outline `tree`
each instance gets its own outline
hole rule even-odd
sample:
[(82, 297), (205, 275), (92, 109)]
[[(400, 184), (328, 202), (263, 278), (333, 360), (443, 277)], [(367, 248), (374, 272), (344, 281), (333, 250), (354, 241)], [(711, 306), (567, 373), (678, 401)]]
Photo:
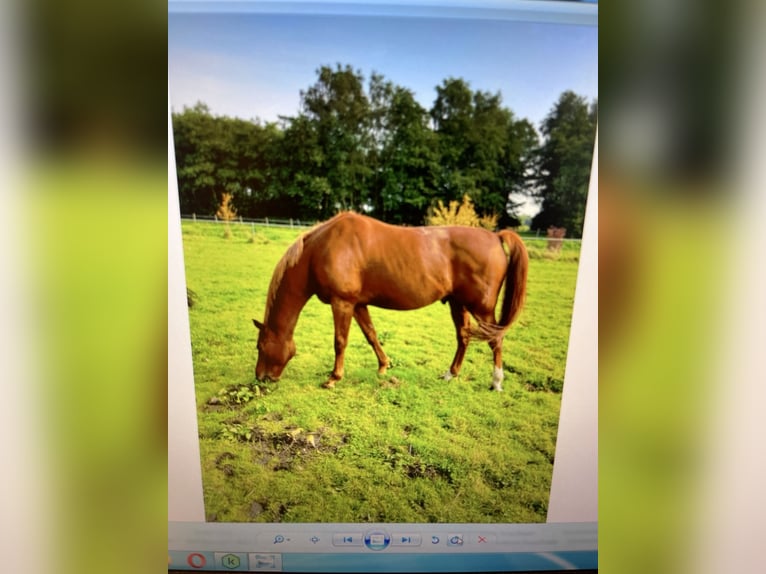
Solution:
[(500, 93), (494, 94), (479, 91), (474, 94), (472, 124), (468, 133), (468, 165), (467, 172), (471, 175), (475, 189), (472, 196), (478, 212), (485, 215), (492, 214), (499, 215), (506, 211), (510, 186), (504, 177), (504, 168), (508, 162), (514, 161), (518, 158), (508, 157), (510, 129), (513, 124), (513, 114), (503, 107)]
[(180, 205), (182, 213), (214, 214), (218, 204), (215, 194), (216, 176), (216, 165), (215, 142), (217, 138), (217, 129), (208, 107), (202, 103), (198, 103), (192, 108), (185, 108), (182, 113), (172, 113)]
[(534, 192), (536, 152), (539, 146), (539, 136), (531, 122), (526, 119), (517, 120), (512, 119), (508, 127), (508, 132), (503, 160), (501, 164), (501, 179), (504, 193), (507, 198), (506, 208), (502, 212), (498, 221), (500, 227), (515, 227), (521, 224), (521, 218), (516, 215), (523, 202), (513, 200), (514, 196), (525, 195), (530, 195)]
[(325, 155), (323, 150), (319, 145), (316, 125), (305, 115), (301, 114), (296, 117), (285, 118), (284, 136), (280, 140), (276, 155), (275, 167), (279, 187), (271, 202), (264, 206), (267, 210), (266, 215), (281, 217), (291, 217), (307, 219), (322, 219), (330, 212), (331, 198), (331, 190), (326, 177), (321, 173)]
[(466, 194), (472, 197), (478, 213), (482, 215), (497, 215), (503, 224), (516, 223), (511, 214), (519, 205), (509, 200), (511, 194), (526, 188), (537, 142), (537, 134), (528, 120), (516, 120), (512, 112), (502, 106), (501, 94), (480, 91), (472, 92), (465, 80), (449, 78), (436, 88), (437, 96), (431, 111), (434, 128), (439, 140), (441, 170), (439, 180), (440, 195), (451, 202)]
[(468, 161), (467, 155), (468, 141), (467, 136), (471, 127), (473, 111), (472, 101), (473, 95), (467, 83), (463, 79), (447, 78), (441, 85), (436, 87), (437, 96), (430, 112), (433, 123), (433, 127), (438, 139), (438, 148), (440, 160), (440, 170), (438, 184), (438, 195), (448, 201), (458, 200), (466, 193), (475, 194), (474, 180), (466, 172)]
[(419, 104), (411, 90), (397, 85), (374, 72), (366, 85), (361, 72), (340, 65), (319, 67), (315, 82), (300, 94), (302, 107), (295, 117), (281, 117), (277, 124), (213, 115), (204, 103), (173, 114), (181, 212), (213, 215), (225, 196), (238, 214), (247, 217), (277, 217), (309, 220), (324, 219), (345, 208), (370, 213), (381, 220), (403, 224), (422, 224), (429, 208), (470, 197), (478, 217), (497, 217), (500, 226), (517, 226), (515, 194), (524, 193), (542, 199), (543, 210), (534, 223), (537, 227), (562, 226), (579, 230), (583, 216), (571, 205), (584, 205), (597, 104), (588, 109), (572, 92), (564, 93), (542, 125), (544, 143), (540, 146), (538, 133), (528, 120), (516, 118), (511, 110), (503, 107), (501, 94), (472, 90), (464, 79), (447, 78), (436, 89), (436, 99), (429, 111)]
[(423, 216), (435, 194), (435, 182), (438, 165), (434, 134), (429, 128), (427, 111), (416, 101), (412, 91), (383, 80), (382, 76), (373, 74), (370, 85), (370, 98), (372, 106), (372, 136), (373, 146), (369, 153), (370, 165), (374, 173), (371, 183), (371, 196), (374, 215), (382, 220), (399, 224), (422, 224)]
[[(312, 175), (312, 186), (321, 183), (319, 191), (320, 199), (319, 211), (322, 217), (328, 216), (340, 209), (363, 210), (370, 200), (365, 187), (371, 172), (366, 160), (370, 142), (370, 102), (364, 91), (362, 74), (349, 66), (343, 67), (337, 65), (335, 69), (325, 66), (316, 71), (318, 76), (316, 83), (301, 93), (302, 114), (311, 123), (319, 153), (313, 166), (318, 168)], [(316, 180), (317, 177), (324, 178), (325, 182)]]
[(231, 203), (241, 215), (252, 216), (260, 203), (266, 201), (273, 191), (274, 179), (272, 154), (280, 134), (274, 124), (262, 124), (235, 118), (213, 116), (205, 104), (199, 103), (191, 108), (184, 108), (183, 112), (172, 114), (181, 212), (214, 215), (225, 194), (229, 194)]
[(537, 181), (536, 195), (542, 199), (542, 208), (532, 221), (532, 229), (546, 230), (550, 226), (567, 228), (567, 235), (579, 237), (582, 233), (586, 198), (589, 181), (596, 125), (597, 102), (590, 107), (584, 98), (570, 91), (565, 91), (540, 126), (544, 141), (538, 152)]
[(238, 214), (249, 217), (262, 217), (269, 214), (268, 209), (263, 207), (269, 205), (278, 192), (277, 178), (278, 174), (278, 151), (282, 133), (275, 123), (262, 124), (256, 121), (222, 118), (223, 127), (226, 131), (229, 152), (233, 154), (232, 160), (234, 173), (232, 178), (237, 182), (228, 187), (233, 196), (233, 204), (237, 206)]

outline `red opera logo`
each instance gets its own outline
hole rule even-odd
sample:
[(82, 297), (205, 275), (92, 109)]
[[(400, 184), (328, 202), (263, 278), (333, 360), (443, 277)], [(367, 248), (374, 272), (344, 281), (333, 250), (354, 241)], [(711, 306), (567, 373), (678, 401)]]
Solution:
[(187, 563), (193, 568), (198, 569), (203, 568), (206, 564), (206, 559), (202, 554), (198, 553), (190, 553), (187, 558)]

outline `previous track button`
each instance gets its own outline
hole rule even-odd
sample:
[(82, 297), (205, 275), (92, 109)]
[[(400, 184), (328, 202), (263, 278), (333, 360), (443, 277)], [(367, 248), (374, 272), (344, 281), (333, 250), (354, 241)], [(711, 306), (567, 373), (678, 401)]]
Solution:
[(364, 544), (363, 535), (361, 532), (353, 532), (351, 533), (337, 533), (333, 534), (332, 542), (334, 546), (361, 546)]

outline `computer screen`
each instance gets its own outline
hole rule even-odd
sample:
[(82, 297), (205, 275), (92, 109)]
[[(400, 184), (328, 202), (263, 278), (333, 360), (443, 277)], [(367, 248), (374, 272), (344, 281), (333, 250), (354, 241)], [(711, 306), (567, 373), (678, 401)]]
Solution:
[(597, 4), (574, 2), (168, 2), (169, 132), (169, 401), (168, 566), (170, 570), (321, 572), (517, 572), (597, 569)]

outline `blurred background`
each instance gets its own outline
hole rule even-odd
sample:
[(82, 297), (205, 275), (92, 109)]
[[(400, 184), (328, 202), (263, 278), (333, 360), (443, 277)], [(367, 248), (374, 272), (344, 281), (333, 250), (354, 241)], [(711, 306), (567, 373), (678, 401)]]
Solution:
[(166, 469), (167, 147), (166, 5), (143, 1), (107, 3), (84, 0), (18, 2), (3, 0), (0, 10), (0, 137), (3, 208), (0, 241), (2, 326), (0, 332), (3, 372), (2, 449), (11, 459), (2, 461), (2, 553), (5, 571), (135, 572), (166, 567)]
[[(101, 3), (90, 0), (4, 2), (0, 6), (0, 182), (4, 204), (0, 217), (0, 341), (3, 372), (2, 431), (2, 551), (7, 571), (130, 572), (165, 568), (166, 288), (167, 155), (166, 6), (144, 1)], [(608, 4), (601, 7), (599, 291), (600, 563), (604, 572), (761, 572), (764, 463), (762, 415), (764, 330), (766, 181), (763, 172), (765, 120), (764, 9), (762, 2), (676, 1)]]
[(764, 127), (763, 5), (752, 2), (675, 1), (608, 4), (600, 7), (600, 54), (599, 383), (599, 428), (600, 564), (606, 572), (672, 572), (763, 571), (754, 510), (766, 508), (758, 484), (764, 479), (764, 459), (753, 405), (762, 404), (764, 373), (756, 360), (764, 345), (764, 283), (762, 218), (765, 214), (763, 166)]

